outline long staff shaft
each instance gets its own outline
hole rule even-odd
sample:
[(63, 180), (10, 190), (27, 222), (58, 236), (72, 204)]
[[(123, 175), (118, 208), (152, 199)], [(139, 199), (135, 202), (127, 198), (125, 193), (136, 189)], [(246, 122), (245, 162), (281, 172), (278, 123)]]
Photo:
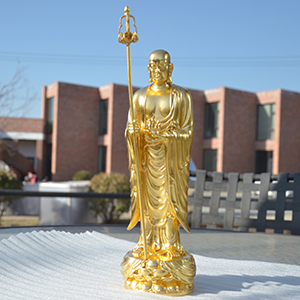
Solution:
[[(144, 258), (146, 261), (147, 257), (147, 249), (146, 234), (145, 229), (144, 208), (141, 190), (141, 183), (140, 168), (139, 153), (137, 145), (137, 138), (135, 130), (134, 129), (133, 136), (133, 142), (135, 161), (136, 173), (138, 198), (140, 209), (141, 232), (143, 237), (144, 254)], [(131, 60), (130, 49), (130, 45), (129, 43), (126, 47), (127, 57), (127, 66), (128, 84), (128, 88), (130, 107), (130, 115), (132, 122), (136, 121), (135, 115), (134, 117), (133, 100), (133, 91), (131, 79)]]

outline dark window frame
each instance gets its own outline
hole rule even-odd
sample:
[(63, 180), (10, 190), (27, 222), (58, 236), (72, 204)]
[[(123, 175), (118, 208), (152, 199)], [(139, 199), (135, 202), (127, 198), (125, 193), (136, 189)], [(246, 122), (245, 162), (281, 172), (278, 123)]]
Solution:
[(45, 174), (48, 180), (51, 180), (52, 178), (52, 144), (47, 144), (46, 146), (45, 163)]
[[(204, 149), (203, 152), (203, 169), (212, 172), (217, 170), (217, 160), (218, 150), (216, 149)], [(209, 159), (212, 159), (212, 161), (209, 161)], [(212, 157), (209, 157), (210, 156)]]
[[(267, 103), (269, 104), (265, 104), (261, 105), (261, 104), (257, 105), (257, 109), (256, 136), (256, 140), (261, 141), (268, 140), (272, 140), (274, 139), (275, 129), (275, 111), (276, 107), (275, 103)], [(265, 119), (265, 121), (267, 128), (262, 127), (265, 125), (261, 122), (263, 115), (262, 117), (263, 112), (265, 114), (267, 119)], [(270, 107), (270, 116), (267, 116), (266, 109), (267, 111), (267, 107)]]
[(255, 171), (256, 174), (267, 173), (272, 173), (273, 171), (273, 151), (256, 151)]
[(54, 113), (55, 105), (55, 97), (51, 97), (46, 99), (46, 134), (52, 134), (53, 132)]
[(206, 102), (205, 105), (204, 125), (204, 138), (206, 139), (210, 139), (216, 137), (218, 137), (219, 131), (219, 102), (217, 101), (215, 102)]
[(106, 172), (106, 165), (107, 151), (107, 147), (105, 146), (99, 146), (98, 149), (98, 173), (105, 172)]
[(101, 99), (99, 105), (99, 135), (102, 135), (100, 136), (107, 134), (108, 124), (108, 99)]

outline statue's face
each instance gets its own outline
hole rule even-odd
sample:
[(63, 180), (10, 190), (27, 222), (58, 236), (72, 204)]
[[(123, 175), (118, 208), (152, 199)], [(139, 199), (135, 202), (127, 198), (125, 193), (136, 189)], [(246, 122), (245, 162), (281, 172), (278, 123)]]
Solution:
[(165, 51), (161, 50), (156, 50), (150, 54), (149, 61), (148, 70), (150, 78), (150, 81), (153, 82), (158, 85), (163, 84), (168, 81), (172, 73), (173, 66), (170, 62), (170, 58), (169, 54)]

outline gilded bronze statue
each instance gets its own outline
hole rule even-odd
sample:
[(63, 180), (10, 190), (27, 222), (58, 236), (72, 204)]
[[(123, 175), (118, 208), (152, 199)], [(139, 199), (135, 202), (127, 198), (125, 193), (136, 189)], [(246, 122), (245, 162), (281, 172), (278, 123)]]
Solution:
[[(122, 272), (125, 279), (125, 287), (129, 289), (140, 290), (168, 295), (184, 295), (192, 292), (196, 268), (193, 257), (183, 247), (180, 240), (180, 225), (189, 232), (187, 205), (187, 201), (190, 155), (193, 136), (193, 119), (191, 97), (187, 90), (172, 83), (172, 76), (173, 66), (168, 52), (163, 50), (157, 50), (150, 53), (148, 68), (150, 85), (137, 91), (133, 97), (129, 90), (130, 104), (130, 111), (125, 135), (127, 139), (131, 187), (132, 217), (128, 229), (133, 228), (139, 220), (141, 224), (141, 234), (138, 242), (134, 249), (126, 254), (122, 263)], [(127, 33), (127, 46), (130, 39), (134, 42), (133, 35), (137, 41), (137, 31), (131, 35)], [(125, 14), (129, 19), (129, 9), (125, 9)], [(126, 35), (126, 31), (119, 39)]]

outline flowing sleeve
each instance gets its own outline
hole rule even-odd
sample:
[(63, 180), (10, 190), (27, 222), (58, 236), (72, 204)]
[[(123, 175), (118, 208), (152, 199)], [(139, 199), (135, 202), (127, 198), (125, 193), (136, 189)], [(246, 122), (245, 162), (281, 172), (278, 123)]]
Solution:
[[(140, 218), (140, 210), (138, 198), (138, 190), (137, 181), (136, 168), (137, 158), (135, 157), (134, 140), (134, 126), (138, 126), (138, 131), (136, 131), (137, 139), (137, 143), (139, 146), (141, 138), (140, 134), (141, 134), (140, 122), (136, 119), (134, 125), (131, 119), (130, 110), (128, 116), (127, 126), (125, 132), (125, 136), (127, 143), (128, 152), (129, 166), (130, 177), (131, 191), (131, 220), (129, 225), (127, 229), (130, 230), (136, 225)], [(137, 117), (139, 109), (138, 107), (138, 103), (140, 95), (140, 90), (134, 94), (133, 101), (133, 115)]]
[(188, 192), (189, 172), (190, 156), (193, 137), (193, 118), (191, 96), (187, 90), (180, 88), (178, 97), (176, 118), (177, 122), (174, 126), (173, 132), (168, 140), (169, 155), (168, 156), (168, 162), (170, 173), (170, 191), (172, 204), (175, 214), (183, 228), (189, 232), (188, 217), (188, 211), (187, 207), (188, 203)]

